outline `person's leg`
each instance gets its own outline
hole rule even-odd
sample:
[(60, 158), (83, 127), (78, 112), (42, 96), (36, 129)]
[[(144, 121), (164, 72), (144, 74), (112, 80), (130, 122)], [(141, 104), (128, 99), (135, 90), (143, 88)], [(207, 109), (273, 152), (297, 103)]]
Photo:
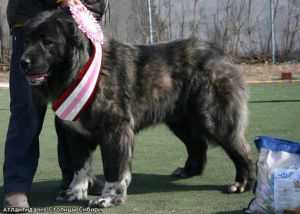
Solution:
[(6, 194), (14, 192), (20, 192), (25, 193), (30, 191), (34, 174), (38, 165), (39, 151), (38, 137), (41, 130), (46, 109), (46, 105), (34, 105), (33, 103), (31, 91), (30, 87), (27, 82), (24, 73), (20, 70), (19, 61), (22, 53), (23, 45), (23, 29), (15, 29), (13, 32), (13, 50), (11, 62), (10, 81), (10, 109), (11, 113), (9, 123), (5, 145), (5, 157), (3, 170), (4, 182), (4, 191)]

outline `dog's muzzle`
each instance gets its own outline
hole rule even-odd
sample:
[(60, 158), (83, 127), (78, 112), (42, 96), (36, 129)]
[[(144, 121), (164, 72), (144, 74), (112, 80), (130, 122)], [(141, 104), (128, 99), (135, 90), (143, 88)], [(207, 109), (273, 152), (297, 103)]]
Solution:
[(32, 63), (30, 59), (28, 58), (22, 58), (20, 62), (21, 69), (22, 69), (25, 74), (26, 78), (30, 85), (40, 85), (44, 83), (47, 79), (48, 77), (48, 73), (44, 72), (34, 71), (32, 71)]
[(44, 83), (44, 81), (45, 83), (48, 77), (48, 74), (44, 73), (40, 73), (38, 74), (26, 74), (26, 78), (29, 83), (29, 84), (34, 86), (36, 85), (40, 85)]

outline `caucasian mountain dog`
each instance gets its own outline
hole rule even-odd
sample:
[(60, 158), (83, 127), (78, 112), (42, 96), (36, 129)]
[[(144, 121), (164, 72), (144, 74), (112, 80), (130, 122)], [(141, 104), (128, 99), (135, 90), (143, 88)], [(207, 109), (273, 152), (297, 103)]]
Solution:
[[(156, 124), (163, 123), (184, 143), (188, 155), (183, 168), (177, 168), (172, 174), (180, 179), (202, 174), (206, 163), (208, 143), (219, 144), (225, 151), (233, 162), (236, 170), (235, 182), (227, 187), (229, 193), (243, 192), (250, 189), (254, 180), (254, 170), (249, 146), (246, 142), (245, 131), (247, 124), (247, 88), (240, 72), (220, 51), (210, 45), (202, 43), (192, 38), (184, 40), (154, 45), (135, 45), (125, 44), (112, 39), (106, 39), (103, 45), (103, 57), (100, 77), (97, 84), (95, 96), (90, 106), (80, 113), (76, 122), (64, 122), (65, 126), (63, 130), (58, 129), (58, 134), (64, 136), (69, 145), (73, 160), (77, 168), (72, 181), (64, 197), (69, 201), (86, 199), (88, 183), (91, 172), (90, 168), (91, 156), (97, 145), (100, 145), (102, 156), (105, 182), (101, 195), (88, 203), (92, 207), (110, 207), (124, 202), (127, 194), (127, 189), (131, 181), (131, 168), (134, 146), (134, 135), (143, 129)], [(43, 13), (29, 22), (26, 27), (27, 37), (21, 63), (24, 71), (29, 81), (45, 102), (51, 102), (58, 98), (61, 94), (76, 77), (80, 69), (89, 59), (93, 51), (92, 44), (80, 30), (66, 9), (58, 9), (53, 11)]]

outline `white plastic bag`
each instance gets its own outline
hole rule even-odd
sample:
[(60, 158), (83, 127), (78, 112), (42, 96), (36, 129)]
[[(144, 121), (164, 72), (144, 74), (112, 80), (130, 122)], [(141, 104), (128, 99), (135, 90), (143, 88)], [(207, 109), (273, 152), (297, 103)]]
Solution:
[(269, 214), (274, 213), (282, 213), (284, 209), (300, 208), (300, 143), (298, 143), (282, 139), (278, 139), (265, 136), (255, 138), (255, 144), (259, 151), (259, 158), (257, 164), (257, 181), (255, 191), (255, 198), (250, 203), (248, 208), (244, 213), (258, 213), (262, 214), (265, 213)]

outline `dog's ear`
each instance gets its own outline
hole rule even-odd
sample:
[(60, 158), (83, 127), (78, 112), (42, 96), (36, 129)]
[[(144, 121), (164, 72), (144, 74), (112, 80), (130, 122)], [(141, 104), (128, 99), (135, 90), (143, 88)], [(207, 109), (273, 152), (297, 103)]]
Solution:
[(94, 13), (94, 15), (98, 21), (101, 21), (103, 17), (104, 13), (105, 14), (109, 4), (109, 0), (83, 0), (83, 2), (88, 9)]
[(69, 24), (68, 28), (69, 32), (68, 37), (70, 38), (69, 42), (73, 45), (79, 48), (82, 48), (83, 43), (86, 38), (85, 36), (78, 27), (76, 23), (74, 22), (73, 22)]
[(59, 27), (60, 25), (61, 30), (63, 34), (66, 38), (68, 43), (69, 43), (73, 46), (80, 47), (82, 44), (85, 37), (84, 36), (73, 19), (70, 13), (70, 11), (66, 10), (64, 10), (61, 14), (61, 16), (59, 16), (55, 19)]

